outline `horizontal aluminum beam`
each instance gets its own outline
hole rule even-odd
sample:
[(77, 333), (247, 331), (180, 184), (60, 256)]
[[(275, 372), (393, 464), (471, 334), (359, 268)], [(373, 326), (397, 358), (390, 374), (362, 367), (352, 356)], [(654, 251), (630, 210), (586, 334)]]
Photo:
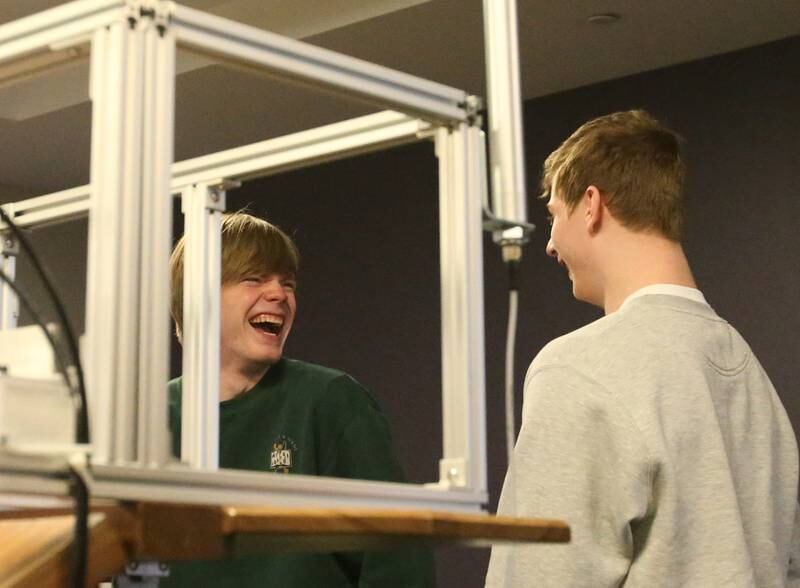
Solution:
[[(127, 6), (125, 0), (77, 0), (0, 26), (0, 83), (23, 75), (26, 64), (12, 64), (13, 61), (43, 52), (49, 52), (55, 47), (68, 46), (77, 39), (88, 41), (94, 31), (99, 28), (124, 17)], [(28, 67), (34, 70), (40, 70), (43, 66), (40, 60), (32, 59)]]
[(90, 185), (84, 185), (78, 187), (40, 196), (30, 198), (10, 204), (3, 205), (8, 213), (16, 221), (17, 225), (29, 227), (51, 224), (85, 216), (88, 212)]
[(241, 180), (273, 174), (401, 144), (415, 141), (432, 136), (432, 125), (397, 112), (385, 111), (324, 126), (176, 163), (173, 167), (173, 191), (177, 193), (182, 187), (201, 182), (208, 182), (218, 179)]
[(171, 17), (171, 25), (174, 29), (180, 46), (227, 61), (267, 71), (282, 78), (293, 79), (341, 92), (347, 96), (358, 96), (382, 107), (396, 109), (429, 120), (446, 123), (466, 121), (470, 115), (467, 104), (468, 95), (464, 91), (285, 37), (175, 4)]
[[(193, 184), (221, 179), (240, 180), (263, 176), (416, 141), (432, 137), (435, 127), (428, 123), (397, 112), (385, 111), (308, 130), (175, 163), (172, 168), (172, 192), (177, 195), (185, 187)], [(5, 206), (18, 225), (27, 227), (40, 226), (84, 216), (88, 213), (90, 186), (86, 185), (28, 199)]]
[[(375, 507), (391, 509), (408, 509), (413, 508), (446, 512), (479, 512), (488, 498), (486, 493), (444, 486), (407, 484), (297, 475), (288, 475), (234, 470), (199, 471), (180, 466), (170, 466), (159, 469), (94, 464), (86, 476), (91, 496), (96, 499), (139, 500), (201, 504), (220, 504), (343, 507)], [(63, 496), (69, 493), (67, 459), (63, 458), (60, 465), (54, 457), (42, 458), (18, 455), (9, 457), (0, 452), (0, 493)]]

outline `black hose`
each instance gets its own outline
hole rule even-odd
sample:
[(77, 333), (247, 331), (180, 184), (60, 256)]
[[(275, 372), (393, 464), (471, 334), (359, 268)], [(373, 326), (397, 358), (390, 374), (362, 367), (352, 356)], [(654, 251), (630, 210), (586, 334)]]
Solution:
[(88, 406), (84, 376), (81, 364), (77, 340), (68, 320), (62, 301), (56, 292), (51, 280), (29, 242), (27, 238), (1, 206), (0, 207), (0, 216), (20, 243), (22, 249), (27, 253), (34, 268), (41, 280), (55, 308), (60, 327), (63, 333), (76, 370), (80, 405), (77, 417), (76, 439), (78, 443), (88, 444), (90, 440)]
[(89, 492), (85, 482), (79, 472), (70, 467), (71, 481), (71, 494), (75, 501), (75, 524), (73, 536), (72, 555), (69, 576), (69, 585), (75, 588), (85, 588), (87, 579), (88, 541)]

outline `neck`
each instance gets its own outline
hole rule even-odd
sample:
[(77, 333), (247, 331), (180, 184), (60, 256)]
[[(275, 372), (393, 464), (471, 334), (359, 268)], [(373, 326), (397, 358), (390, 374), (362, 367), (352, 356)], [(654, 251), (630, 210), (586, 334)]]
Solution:
[(248, 366), (236, 366), (224, 363), (220, 366), (220, 402), (229, 400), (253, 388), (263, 377), (269, 369), (270, 365)]
[(606, 268), (603, 306), (606, 314), (613, 313), (619, 308), (626, 298), (641, 288), (655, 284), (671, 284), (695, 288), (697, 287), (681, 245), (677, 242), (656, 235), (644, 233), (631, 233), (628, 238), (621, 242), (615, 255), (607, 256), (613, 262)]

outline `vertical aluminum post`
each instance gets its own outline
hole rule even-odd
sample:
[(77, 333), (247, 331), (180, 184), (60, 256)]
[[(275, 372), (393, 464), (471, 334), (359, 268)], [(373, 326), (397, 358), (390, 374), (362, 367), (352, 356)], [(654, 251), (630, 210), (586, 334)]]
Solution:
[(138, 315), (140, 274), (139, 265), (140, 256), (142, 168), (141, 164), (142, 146), (141, 118), (144, 53), (143, 48), (144, 36), (140, 25), (126, 32), (127, 42), (125, 64), (124, 108), (122, 122), (122, 131), (128, 143), (123, 155), (122, 166), (122, 190), (118, 223), (119, 263), (114, 271), (118, 274), (117, 311), (118, 330), (116, 336), (115, 390), (115, 418), (121, 419), (124, 425), (114, 424), (115, 450), (113, 461), (123, 463), (135, 461), (137, 457), (136, 438), (136, 422), (140, 416), (138, 398), (138, 371), (139, 356), (137, 342), (141, 319)]
[[(4, 280), (0, 286), (0, 330), (9, 330), (16, 327), (19, 313), (19, 302), (15, 293)], [(0, 234), (0, 267), (7, 278), (14, 280), (16, 276), (16, 260), (19, 253), (19, 244), (11, 232), (7, 230), (4, 234)], [(12, 219), (14, 216), (14, 203), (3, 205), (6, 212)]]
[(158, 467), (168, 460), (166, 389), (169, 338), (168, 297), (168, 260), (171, 238), (171, 176), (173, 133), (175, 39), (166, 25), (168, 4), (158, 3), (154, 16), (141, 13), (136, 2), (130, 2), (127, 16), (96, 32), (92, 41), (91, 81), (90, 92), (93, 103), (89, 252), (87, 286), (87, 381), (93, 417), (94, 460), (101, 463), (134, 463)]
[(482, 166), (480, 130), (462, 123), (452, 130), (438, 129), (436, 137), (436, 150), (439, 161), (440, 195), (440, 239), (442, 338), (443, 436), (443, 458), (440, 462), (440, 484), (464, 487), (480, 492), (486, 491), (486, 451), (482, 234), (482, 195), (486, 170)]
[(168, 26), (168, 15), (159, 11), (169, 9), (161, 2), (154, 18), (142, 22), (145, 70), (142, 125), (142, 137), (141, 248), (139, 292), (138, 385), (139, 408), (137, 461), (146, 467), (159, 467), (169, 460), (170, 448), (167, 418), (167, 382), (169, 370), (169, 297), (169, 261), (172, 233), (171, 168), (173, 161), (175, 60), (176, 46), (174, 34)]
[(92, 39), (90, 95), (93, 103), (92, 116), (91, 181), (86, 318), (87, 351), (86, 366), (87, 385), (92, 416), (93, 459), (100, 463), (130, 462), (135, 459), (136, 441), (136, 392), (135, 370), (138, 360), (135, 351), (137, 329), (129, 329), (131, 317), (123, 316), (125, 295), (138, 290), (138, 214), (131, 214), (131, 199), (139, 189), (137, 156), (140, 152), (140, 135), (131, 131), (131, 120), (139, 115), (129, 110), (136, 102), (133, 94), (138, 90), (130, 85), (141, 78), (137, 72), (136, 49), (129, 53), (137, 32), (121, 19), (107, 27), (97, 30)]
[(183, 366), (181, 459), (193, 468), (211, 470), (218, 469), (219, 423), (220, 314), (221, 216), (225, 206), (225, 193), (221, 187), (201, 183), (186, 187), (182, 193), (182, 210), (185, 216), (185, 233), (183, 299)]
[(487, 80), (491, 184), (492, 188), (492, 211), (495, 216), (507, 221), (525, 223), (527, 219), (527, 211), (520, 89), (516, 0), (483, 0)]

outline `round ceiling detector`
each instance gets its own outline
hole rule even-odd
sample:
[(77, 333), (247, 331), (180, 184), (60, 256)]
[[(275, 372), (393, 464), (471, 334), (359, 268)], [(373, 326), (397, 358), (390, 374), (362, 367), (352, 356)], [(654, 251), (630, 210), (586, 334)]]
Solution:
[(621, 15), (617, 13), (610, 12), (608, 13), (600, 13), (589, 16), (587, 20), (590, 24), (601, 25), (606, 25), (615, 23), (621, 20)]

